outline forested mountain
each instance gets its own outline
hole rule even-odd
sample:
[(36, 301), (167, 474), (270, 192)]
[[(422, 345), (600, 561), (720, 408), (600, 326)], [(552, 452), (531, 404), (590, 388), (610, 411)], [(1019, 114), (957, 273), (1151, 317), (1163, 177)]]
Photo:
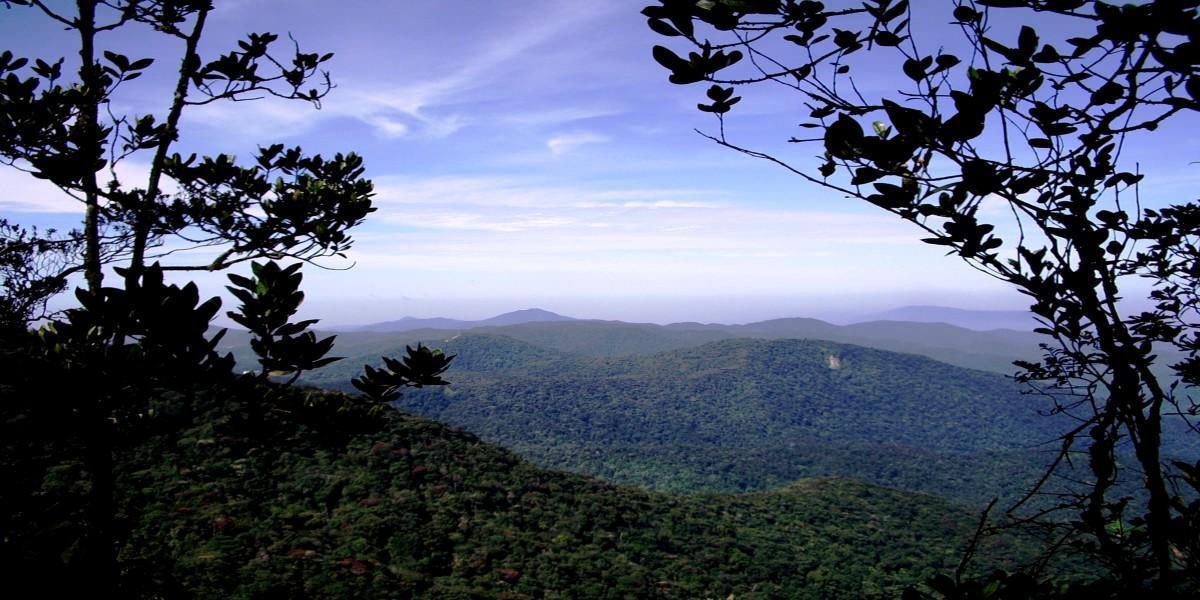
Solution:
[[(477, 322), (462, 322), (454, 327), (409, 329), (404, 331), (329, 331), (337, 334), (335, 353), (341, 356), (366, 359), (420, 342), (436, 347), (463, 333), (502, 335), (545, 348), (583, 356), (609, 357), (643, 355), (697, 346), (715, 341), (738, 338), (769, 339), (808, 339), (825, 340), (926, 356), (953, 365), (1008, 374), (1014, 371), (1012, 360), (1038, 358), (1040, 336), (1032, 333), (1004, 330), (981, 332), (945, 324), (892, 321), (879, 321), (840, 326), (815, 319), (789, 318), (739, 325), (680, 323), (665, 325), (593, 320), (548, 320), (507, 325), (482, 325)], [(253, 363), (246, 333), (232, 328), (219, 347), (233, 353), (252, 367)]]
[[(674, 496), (618, 487), (589, 478), (543, 470), (463, 432), (335, 393), (260, 388), (168, 391), (153, 403), (159, 424), (115, 448), (115, 510), (122, 533), (122, 594), (129, 597), (295, 598), (299, 597), (642, 598), (896, 598), (903, 587), (954, 567), (973, 527), (974, 514), (932, 497), (887, 490), (843, 479), (807, 480), (765, 494)], [(39, 421), (3, 424), (0, 501), (5, 537), (0, 544), (0, 558), (12, 574), (9, 585), (34, 584), (45, 596), (87, 585), (70, 575), (73, 542), (86, 525), (87, 475), (71, 439)], [(1030, 546), (1010, 535), (986, 539), (976, 565), (992, 567), (1031, 558)], [(10, 398), (6, 409), (19, 412), (27, 398)]]
[(694, 346), (723, 339), (743, 338), (764, 339), (818, 339), (853, 344), (893, 351), (919, 354), (958, 366), (1008, 373), (1014, 372), (1013, 360), (1038, 356), (1039, 336), (1032, 333), (1003, 330), (980, 332), (945, 324), (885, 321), (839, 326), (815, 319), (789, 318), (739, 325), (679, 323), (664, 326), (613, 321), (577, 321), (566, 323), (532, 323), (500, 328), (485, 328), (472, 331), (502, 334), (538, 345), (567, 352), (592, 356), (620, 356), (649, 354)]
[(1009, 374), (1015, 370), (1012, 364), (1013, 360), (1036, 358), (1041, 337), (1033, 333), (1005, 330), (981, 332), (943, 323), (924, 323), (890, 320), (866, 322), (840, 326), (813, 319), (780, 319), (738, 326), (720, 326), (734, 337), (773, 339), (795, 338), (800, 339), (818, 339), (864, 346), (897, 352), (917, 354), (957, 366)]
[[(922, 357), (824, 341), (731, 339), (647, 356), (585, 357), (547, 349), (505, 336), (470, 332), (438, 344), (447, 352), (457, 354), (449, 388), (415, 391), (398, 402), (402, 409), (461, 426), (542, 464), (594, 475), (612, 481), (677, 492), (768, 490), (808, 476), (847, 476), (886, 486), (934, 494), (977, 506), (996, 496), (1011, 498), (1027, 490), (1058, 449), (1057, 437), (1069, 423), (1065, 416), (1042, 416), (1049, 408), (1043, 398), (1023, 394), (1016, 384), (1001, 375), (951, 366)], [(307, 377), (309, 384), (347, 390), (353, 371), (336, 364)], [(1196, 450), (1167, 445), (1182, 455)]]
[[(598, 475), (606, 479), (674, 491), (740, 491), (772, 488), (808, 476), (841, 475), (979, 504), (1003, 491), (1015, 492), (1034, 479), (1052, 451), (1063, 421), (1037, 415), (1038, 401), (1022, 394), (1010, 381), (996, 374), (958, 368), (921, 357), (829, 342), (794, 340), (726, 340), (649, 356), (585, 357), (549, 350), (505, 336), (471, 333), (438, 344), (448, 353), (458, 354), (449, 388), (417, 391), (399, 401), (405, 410), (459, 425), (546, 465)], [(353, 371), (335, 364), (307, 377), (308, 383), (346, 390)]]
[[(850, 439), (958, 452), (1029, 447), (1055, 437), (1062, 425), (1036, 415), (1036, 401), (1023, 395), (1003, 376), (958, 368), (921, 357), (823, 341), (737, 339), (646, 356), (556, 361), (542, 353), (518, 371), (471, 373), (480, 358), (471, 359), (448, 393), (415, 395), (404, 405), (414, 408), (444, 404), (438, 417), (455, 423), (484, 407), (491, 411), (527, 408), (527, 426), (545, 436), (586, 437), (624, 443), (672, 442), (743, 446), (758, 440)], [(465, 336), (444, 345), (447, 352), (480, 352), (503, 338)], [(481, 391), (474, 408), (463, 405), (473, 390)], [(481, 425), (503, 421), (478, 416)], [(510, 352), (512, 344), (499, 346), (498, 354)], [(491, 432), (474, 426), (476, 433)]]

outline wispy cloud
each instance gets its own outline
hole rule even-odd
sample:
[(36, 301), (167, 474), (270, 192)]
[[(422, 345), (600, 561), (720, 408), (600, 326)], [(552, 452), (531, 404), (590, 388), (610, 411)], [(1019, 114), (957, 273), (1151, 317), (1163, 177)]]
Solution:
[(635, 188), (613, 189), (549, 182), (531, 177), (467, 176), (411, 177), (381, 176), (375, 178), (377, 203), (381, 208), (379, 217), (385, 218), (393, 210), (411, 210), (412, 206), (431, 207), (470, 206), (493, 210), (534, 209), (566, 209), (709, 208), (717, 206), (716, 191), (679, 188)]
[(714, 208), (717, 206), (712, 203), (665, 200), (657, 201), (637, 201), (625, 202), (621, 206), (627, 208), (671, 209), (702, 208)]
[(624, 109), (602, 106), (569, 106), (567, 107), (557, 107), (506, 114), (499, 118), (505, 123), (520, 126), (536, 126), (557, 125), (595, 119), (617, 116), (625, 113)]
[(52, 184), (44, 180), (34, 178), (29, 174), (8, 166), (0, 166), (0, 207), (6, 211), (21, 212), (66, 213), (82, 213), (82, 205)]
[(203, 128), (217, 133), (225, 140), (245, 140), (257, 143), (263, 140), (280, 140), (305, 134), (322, 119), (334, 116), (334, 111), (327, 106), (318, 112), (310, 103), (268, 97), (246, 102), (221, 102), (191, 107), (183, 115), (182, 127), (186, 135)]
[[(477, 122), (476, 108), (487, 108), (489, 122), (500, 121), (510, 124), (540, 125), (569, 122), (620, 112), (612, 108), (591, 106), (557, 106), (551, 111), (537, 111), (525, 107), (508, 114), (505, 101), (529, 92), (518, 85), (514, 72), (528, 66), (532, 52), (569, 35), (575, 28), (595, 20), (597, 14), (613, 9), (568, 2), (547, 2), (479, 32), (476, 42), (465, 48), (446, 48), (425, 58), (433, 62), (414, 74), (402, 71), (389, 78), (380, 78), (377, 70), (338, 78), (338, 89), (326, 99), (324, 109), (317, 114), (304, 104), (262, 101), (231, 106), (213, 105), (202, 107), (192, 113), (193, 121), (227, 128), (239, 135), (271, 132), (300, 135), (323, 119), (351, 118), (370, 126), (380, 137), (444, 139)], [(396, 39), (379, 39), (371, 52), (412, 56), (413, 48)], [(540, 58), (555, 54), (545, 52)]]
[(442, 256), (441, 260), (494, 263), (537, 264), (557, 272), (566, 264), (604, 265), (611, 272), (626, 272), (629, 260), (663, 266), (685, 256), (690, 260), (734, 261), (749, 257), (776, 260), (855, 253), (869, 247), (912, 246), (913, 234), (888, 216), (875, 217), (841, 213), (801, 213), (753, 206), (738, 199), (702, 190), (672, 189), (595, 189), (578, 185), (548, 185), (529, 180), (439, 177), (426, 180), (392, 178), (380, 189), (375, 233), (359, 237), (366, 255), (391, 254), (385, 248), (400, 247), (415, 256)]
[[(809, 290), (850, 289), (894, 289), (948, 279), (947, 269), (931, 269), (917, 255), (937, 252), (915, 243), (915, 234), (892, 218), (835, 213), (800, 213), (745, 206), (732, 199), (698, 208), (652, 209), (655, 200), (616, 205), (604, 202), (572, 204), (564, 202), (554, 207), (511, 206), (507, 193), (491, 202), (477, 195), (468, 204), (424, 205), (401, 204), (381, 207), (382, 220), (394, 227), (378, 227), (373, 233), (362, 235), (351, 257), (370, 278), (372, 289), (383, 295), (402, 291), (465, 298), (483, 291), (494, 296), (527, 293), (605, 296), (613, 294), (729, 293), (768, 294), (802, 294)], [(586, 197), (594, 192), (578, 188), (573, 195)], [(391, 290), (387, 282), (393, 278), (404, 283)]]
[(564, 216), (558, 216), (536, 213), (499, 216), (480, 213), (469, 213), (439, 210), (419, 210), (391, 219), (391, 223), (427, 229), (461, 231), (519, 232), (528, 230), (556, 228), (576, 224), (576, 219)]
[[(46, 180), (39, 179), (26, 172), (10, 166), (0, 165), (0, 210), (16, 212), (56, 213), (63, 214), (82, 214), (84, 210), (82, 203)], [(126, 189), (145, 185), (150, 168), (144, 163), (124, 161), (116, 166), (115, 175)], [(111, 178), (112, 173), (105, 171), (98, 174), (100, 181), (104, 182)], [(164, 191), (171, 194), (174, 190), (173, 182), (164, 181)]]
[(610, 141), (610, 137), (590, 132), (574, 132), (572, 133), (565, 133), (557, 135), (547, 140), (546, 145), (550, 152), (556, 156), (564, 154), (574, 149), (585, 145), (602, 143)]

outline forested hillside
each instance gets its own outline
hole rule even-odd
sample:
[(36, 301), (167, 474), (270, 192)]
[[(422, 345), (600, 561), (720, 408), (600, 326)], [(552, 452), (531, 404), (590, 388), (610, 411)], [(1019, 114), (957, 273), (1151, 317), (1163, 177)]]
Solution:
[[(1057, 432), (1054, 420), (1037, 416), (1035, 403), (1001, 376), (957, 368), (924, 358), (826, 342), (730, 340), (648, 356), (589, 358), (549, 350), (505, 336), (471, 333), (440, 343), (447, 352), (456, 354), (452, 387), (416, 391), (399, 401), (403, 409), (464, 427), (546, 465), (593, 474), (610, 480), (675, 491), (738, 491), (770, 489), (806, 476), (845, 475), (899, 488), (928, 492), (974, 504), (988, 501), (1005, 482), (1013, 492), (1038, 474)], [(346, 390), (353, 372), (335, 364), (307, 377), (309, 383)]]
[[(115, 449), (115, 510), (124, 545), (119, 560), (125, 597), (294, 598), (298, 597), (661, 598), (896, 598), (902, 587), (955, 567), (976, 515), (932, 497), (887, 490), (843, 479), (807, 480), (765, 494), (684, 496), (662, 495), (538, 468), (465, 432), (333, 393), (235, 385), (227, 389), (170, 391), (151, 404), (158, 415), (144, 434)], [(87, 477), (73, 439), (38, 419), (17, 423), (7, 418), (3, 426), (0, 503), (5, 533), (0, 558), (10, 571), (9, 585), (34, 582), (43, 594), (67, 593), (87, 582), (74, 577), (73, 542), (86, 527)], [(1031, 557), (1030, 547), (1009, 536), (987, 539), (977, 564), (991, 567)], [(9, 398), (7, 414), (27, 414), (28, 397)]]
[[(821, 341), (789, 340), (728, 340), (646, 356), (591, 358), (553, 351), (500, 335), (469, 333), (439, 344), (448, 352), (458, 354), (449, 388), (415, 391), (398, 402), (403, 409), (467, 428), (543, 465), (594, 475), (611, 481), (676, 492), (766, 490), (812, 476), (847, 476), (890, 487), (933, 494), (979, 507), (995, 496), (1014, 500), (1039, 477), (1058, 449), (1056, 438), (1067, 422), (1063, 416), (1045, 416), (1050, 408), (1001, 375), (951, 366), (918, 356)], [(309, 376), (309, 383), (346, 390), (351, 372), (335, 365)], [(1192, 456), (1196, 449), (1172, 441), (1168, 447), (1179, 456)]]

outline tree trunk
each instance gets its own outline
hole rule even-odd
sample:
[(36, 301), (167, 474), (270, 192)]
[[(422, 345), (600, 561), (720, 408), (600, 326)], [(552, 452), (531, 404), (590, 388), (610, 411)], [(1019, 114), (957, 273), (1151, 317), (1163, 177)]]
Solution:
[(152, 206), (159, 200), (164, 165), (170, 146), (178, 136), (178, 127), (182, 112), (185, 105), (191, 78), (200, 65), (200, 58), (197, 51), (198, 45), (204, 29), (209, 8), (202, 8), (198, 13), (192, 32), (188, 35), (171, 106), (165, 124), (165, 135), (155, 151), (146, 190), (134, 224), (134, 239), (128, 277), (137, 278), (144, 268), (146, 247), (148, 245), (153, 216)]
[(1170, 589), (1172, 574), (1172, 567), (1169, 540), (1171, 526), (1170, 499), (1161, 463), (1161, 419), (1158, 414), (1151, 414), (1149, 420), (1142, 428), (1142, 437), (1134, 448), (1144, 473), (1144, 486), (1149, 491), (1148, 514), (1147, 524), (1151, 535), (1152, 550), (1159, 575), (1158, 585), (1164, 592)]
[[(76, 0), (79, 14), (76, 24), (81, 41), (79, 54), (81, 62), (79, 73), (87, 98), (79, 113), (80, 125), (84, 132), (84, 140), (77, 149), (80, 154), (79, 159), (84, 165), (81, 170), (91, 169), (94, 151), (102, 151), (102, 145), (98, 139), (99, 93), (98, 84), (100, 72), (96, 64), (94, 43), (95, 35), (95, 14), (96, 2), (92, 0)], [(85, 199), (85, 220), (84, 225), (85, 245), (84, 268), (85, 278), (90, 291), (97, 292), (102, 287), (103, 275), (100, 254), (99, 211), (99, 200), (98, 187), (94, 170), (82, 175), (82, 186)]]

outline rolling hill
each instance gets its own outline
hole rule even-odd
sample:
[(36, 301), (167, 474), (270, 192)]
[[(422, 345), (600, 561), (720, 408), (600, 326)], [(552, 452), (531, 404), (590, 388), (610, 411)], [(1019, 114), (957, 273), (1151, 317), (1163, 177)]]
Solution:
[[(608, 480), (670, 491), (740, 491), (770, 489), (807, 476), (845, 476), (971, 503), (985, 502), (996, 494), (1016, 493), (1041, 472), (1063, 423), (1037, 415), (1037, 400), (1023, 395), (1004, 376), (946, 365), (923, 357), (823, 341), (728, 339), (647, 356), (589, 357), (553, 350), (494, 333), (468, 333), (437, 344), (446, 352), (457, 354), (449, 388), (413, 391), (398, 403), (402, 409), (463, 427), (545, 465), (599, 476)], [(347, 391), (358, 360), (345, 360), (307, 377), (307, 383)]]
[[(404, 410), (461, 426), (543, 465), (598, 476), (610, 481), (675, 492), (766, 490), (806, 477), (841, 476), (979, 505), (997, 496), (1014, 500), (1038, 477), (1058, 449), (1057, 436), (1070, 425), (1065, 416), (1044, 417), (1045, 399), (1022, 394), (1012, 381), (995, 373), (959, 368), (922, 357), (824, 341), (731, 339), (647, 356), (582, 357), (494, 334), (470, 333), (442, 342), (439, 347), (458, 356), (448, 376), (453, 384), (447, 388), (414, 391), (397, 403)], [(345, 361), (308, 377), (308, 383), (348, 391), (355, 361)], [(1168, 441), (1167, 452), (1180, 456), (1197, 455), (1198, 448)]]
[[(205, 390), (174, 390), (161, 396), (143, 434), (116, 447), (116, 512), (121, 533), (121, 590), (124, 597), (357, 598), (896, 598), (902, 588), (953, 568), (973, 527), (974, 514), (933, 497), (884, 489), (844, 479), (803, 480), (770, 492), (736, 495), (675, 496), (618, 487), (585, 477), (540, 469), (465, 432), (338, 394), (244, 384)], [(85, 514), (87, 475), (79, 466), (79, 447), (50, 424), (27, 418), (17, 426), (6, 417), (0, 439), (1, 527), (0, 552), (13, 586), (32, 585), (44, 595), (77, 594), (87, 585), (87, 565), (73, 548), (87, 520), (68, 516)], [(975, 563), (986, 569), (1032, 558), (1031, 545), (1019, 537), (987, 537)], [(6, 388), (5, 410), (20, 410), (26, 397)]]
[[(602, 477), (611, 481), (674, 492), (766, 490), (809, 476), (847, 476), (895, 488), (932, 494), (975, 505), (999, 496), (1012, 499), (1038, 477), (1058, 447), (1054, 440), (1066, 423), (1037, 415), (1046, 403), (1026, 396), (1000, 373), (1011, 373), (1010, 360), (1032, 354), (1038, 335), (1006, 330), (980, 332), (944, 324), (883, 321), (840, 326), (813, 319), (781, 319), (743, 325), (680, 323), (664, 326), (606, 321), (574, 320), (473, 328), (465, 331), (339, 332), (335, 352), (348, 358), (302, 377), (307, 384), (348, 392), (363, 364), (380, 364), (380, 355), (399, 356), (407, 345), (423, 343), (458, 355), (449, 376), (454, 385), (445, 390), (416, 392), (402, 402), (403, 409), (464, 427), (544, 465)], [(250, 357), (244, 336), (233, 331), (224, 343), (243, 359)], [(1196, 448), (1167, 445), (1168, 453), (1188, 457)], [(824, 363), (833, 356), (840, 362), (837, 370)]]

